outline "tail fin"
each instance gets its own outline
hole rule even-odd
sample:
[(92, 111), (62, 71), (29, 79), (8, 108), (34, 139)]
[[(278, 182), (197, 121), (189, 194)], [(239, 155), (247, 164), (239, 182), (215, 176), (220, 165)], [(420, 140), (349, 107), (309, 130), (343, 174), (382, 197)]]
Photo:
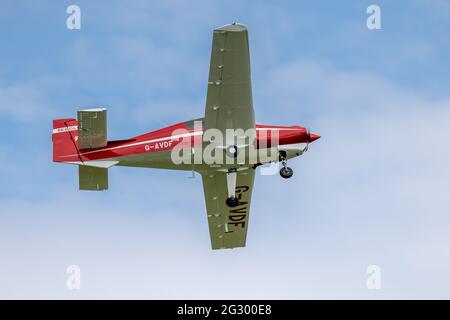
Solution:
[(63, 156), (65, 156), (78, 154), (78, 124), (77, 120), (68, 118), (69, 119), (59, 119), (53, 120), (53, 130), (52, 134), (53, 150), (53, 161), (60, 162), (67, 161), (67, 158)]

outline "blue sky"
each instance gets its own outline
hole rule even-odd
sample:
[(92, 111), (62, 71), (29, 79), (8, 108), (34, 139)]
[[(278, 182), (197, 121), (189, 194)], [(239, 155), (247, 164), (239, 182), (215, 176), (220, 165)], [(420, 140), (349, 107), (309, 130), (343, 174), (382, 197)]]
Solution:
[[(450, 71), (450, 2), (445, 0), (415, 1), (265, 1), (129, 1), (16, 1), (2, 4), (0, 12), (0, 178), (0, 298), (450, 298), (449, 199)], [(249, 30), (255, 115), (259, 124), (304, 125), (322, 136), (304, 156), (289, 162), (296, 174), (289, 182), (277, 176), (256, 176), (246, 249), (212, 252), (210, 248), (201, 179), (186, 179), (191, 173), (129, 168), (110, 169), (110, 191), (99, 193), (79, 192), (76, 167), (51, 163), (51, 119), (74, 116), (79, 108), (107, 106), (110, 139), (124, 138), (203, 115), (213, 28), (236, 21), (246, 24)], [(82, 288), (78, 292), (66, 289), (66, 267), (79, 264), (82, 274)], [(81, 6), (81, 30), (66, 30), (66, 7), (72, 3)], [(382, 30), (367, 30), (366, 7), (372, 3), (381, 7)], [(366, 289), (366, 267), (380, 265), (382, 290)]]

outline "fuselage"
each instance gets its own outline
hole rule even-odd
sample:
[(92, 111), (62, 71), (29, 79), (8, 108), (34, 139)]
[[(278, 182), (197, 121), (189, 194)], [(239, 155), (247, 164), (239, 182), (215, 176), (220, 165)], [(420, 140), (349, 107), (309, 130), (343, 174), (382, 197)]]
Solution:
[[(205, 143), (203, 137), (204, 133), (202, 125), (202, 118), (179, 123), (169, 126), (125, 140), (108, 141), (107, 145), (98, 149), (81, 150), (77, 153), (62, 156), (55, 161), (60, 162), (79, 164), (100, 163), (106, 160), (120, 166), (189, 170), (196, 170), (205, 165), (204, 161), (200, 162), (193, 160), (187, 163), (173, 163), (173, 153), (175, 149), (197, 148)], [(256, 125), (256, 150), (265, 152), (265, 156), (262, 160), (258, 158), (256, 164), (278, 161), (279, 152), (285, 152), (286, 158), (290, 158), (301, 155), (309, 142), (316, 140), (319, 136), (307, 133), (306, 128), (299, 126)], [(189, 146), (182, 145), (187, 141), (189, 142)], [(243, 162), (248, 162), (248, 159)]]

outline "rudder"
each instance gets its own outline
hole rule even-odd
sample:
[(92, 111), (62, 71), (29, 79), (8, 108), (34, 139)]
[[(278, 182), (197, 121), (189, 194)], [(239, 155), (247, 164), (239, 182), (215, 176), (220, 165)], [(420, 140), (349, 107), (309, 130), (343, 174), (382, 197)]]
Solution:
[(70, 118), (65, 119), (59, 119), (53, 120), (52, 142), (53, 144), (53, 162), (62, 162), (68, 159), (63, 156), (74, 155), (78, 154), (78, 124), (77, 120)]

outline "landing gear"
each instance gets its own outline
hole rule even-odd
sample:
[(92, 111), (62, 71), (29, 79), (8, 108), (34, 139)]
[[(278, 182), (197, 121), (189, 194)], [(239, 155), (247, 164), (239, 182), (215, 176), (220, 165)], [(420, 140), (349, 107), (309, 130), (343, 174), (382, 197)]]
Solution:
[(287, 165), (286, 153), (284, 152), (280, 152), (280, 160), (282, 164), (283, 167), (281, 168), (279, 172), (281, 176), (282, 177), (286, 179), (290, 178), (293, 174), (293, 170), (289, 167)]
[(234, 197), (229, 197), (231, 198), (227, 198), (226, 202), (227, 206), (231, 207), (235, 207), (239, 205), (239, 201), (238, 198)]
[(238, 150), (237, 146), (234, 145), (232, 146), (227, 147), (226, 152), (229, 157), (236, 158), (238, 154)]
[(230, 168), (226, 174), (227, 184), (228, 197), (226, 201), (227, 206), (231, 207), (235, 207), (239, 205), (239, 201), (237, 197), (236, 199), (235, 193), (236, 187), (237, 173), (237, 169), (235, 168)]
[(281, 177), (285, 178), (286, 179), (291, 178), (293, 174), (293, 170), (289, 167), (285, 166), (287, 167), (284, 167), (280, 169), (280, 173)]

